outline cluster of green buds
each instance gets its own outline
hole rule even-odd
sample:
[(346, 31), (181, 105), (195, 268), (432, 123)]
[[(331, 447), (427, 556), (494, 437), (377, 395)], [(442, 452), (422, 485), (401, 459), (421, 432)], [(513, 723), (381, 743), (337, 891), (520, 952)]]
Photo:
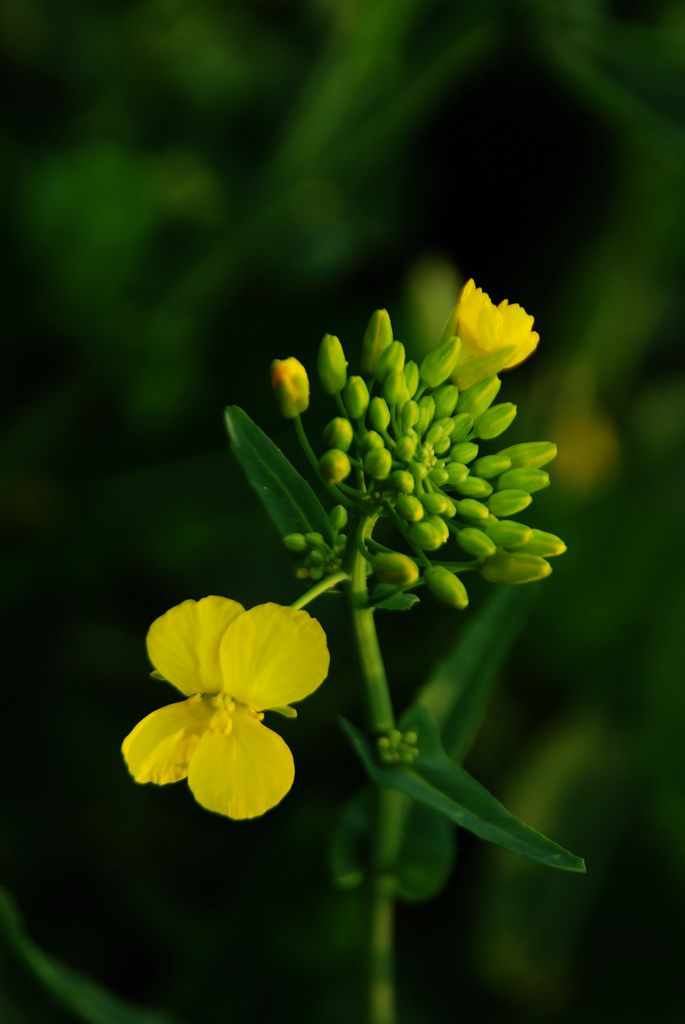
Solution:
[(320, 532), (296, 533), (286, 535), (283, 539), (283, 543), (287, 550), (297, 558), (296, 578), (303, 579), (320, 580), (340, 569), (348, 537), (343, 531), (347, 525), (348, 517), (346, 507), (337, 504), (329, 513), (331, 532), (330, 544)]
[(380, 760), (387, 764), (394, 764), (398, 763), (411, 764), (419, 756), (418, 737), (416, 731), (410, 730), (403, 733), (396, 728), (391, 731), (377, 738), (377, 748)]
[(308, 407), (309, 387), (306, 371), (296, 359), (276, 361), (272, 370), (276, 394), (283, 414), (296, 420), (299, 436), (326, 487), (349, 509), (391, 519), (402, 539), (402, 552), (368, 540), (364, 551), (378, 580), (404, 590), (425, 584), (436, 599), (455, 608), (465, 608), (469, 598), (461, 574), (474, 570), (492, 582), (525, 583), (541, 579), (551, 572), (550, 558), (565, 552), (565, 544), (556, 535), (532, 528), (515, 519), (551, 481), (545, 467), (557, 455), (554, 442), (538, 441), (499, 447), (497, 440), (515, 420), (517, 409), (512, 402), (496, 402), (502, 382), (494, 373), (461, 390), (452, 382), (458, 375), (461, 346), (459, 336), (445, 336), (419, 363), (407, 358), (404, 345), (395, 339), (388, 311), (378, 309), (372, 316), (362, 342), (360, 375), (348, 375), (348, 362), (338, 337), (325, 334), (318, 355), (318, 375), (322, 390), (336, 402), (336, 415), (323, 430), (323, 453), (314, 455), (298, 416)]

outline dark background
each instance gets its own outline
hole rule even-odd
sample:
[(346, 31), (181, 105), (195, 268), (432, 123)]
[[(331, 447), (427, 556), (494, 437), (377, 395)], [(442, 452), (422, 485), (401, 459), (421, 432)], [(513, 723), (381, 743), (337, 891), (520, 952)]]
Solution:
[[(588, 877), (557, 875), (462, 836), (458, 870), (440, 899), (399, 909), (399, 978), (403, 1022), (677, 1022), (685, 1019), (682, 978), (685, 889), (684, 493), (685, 385), (682, 344), (685, 213), (685, 6), (678, 2), (439, 2), (408, 0), (221, 3), (5, 0), (0, 7), (3, 94), (9, 103), (2, 132), (6, 248), (0, 514), (3, 543), (3, 787), (0, 871), (35, 941), (122, 995), (172, 1011), (187, 1024), (266, 1021), (356, 1022), (361, 998), (362, 898), (333, 889), (326, 847), (339, 807), (361, 782), (361, 770), (339, 735), (335, 714), (361, 715), (344, 618), (333, 598), (317, 605), (334, 653), (330, 679), (286, 729), (299, 769), (296, 788), (277, 812), (239, 826), (199, 810), (184, 786), (134, 787), (118, 753), (122, 737), (143, 715), (172, 696), (147, 676), (144, 635), (152, 618), (184, 598), (220, 592), (248, 604), (296, 597), (288, 559), (226, 448), (222, 406), (238, 402), (296, 459), (294, 439), (273, 408), (267, 380), (270, 359), (295, 354), (312, 370), (321, 333), (337, 332), (353, 361), (368, 317), (376, 306), (389, 307), (397, 335), (417, 354), (435, 339), (465, 277), (533, 312), (542, 339), (536, 357), (504, 382), (505, 397), (520, 403), (510, 441), (549, 436), (561, 446), (550, 491), (539, 497), (533, 522), (565, 537), (569, 545), (508, 662), (468, 766), (516, 812), (589, 860)], [(425, 601), (410, 620), (387, 617), (380, 626), (399, 707), (466, 620)], [(0, 956), (0, 1019), (6, 1024), (54, 1024), (71, 1019), (3, 952)], [(319, 398), (308, 417), (314, 435), (330, 413)]]

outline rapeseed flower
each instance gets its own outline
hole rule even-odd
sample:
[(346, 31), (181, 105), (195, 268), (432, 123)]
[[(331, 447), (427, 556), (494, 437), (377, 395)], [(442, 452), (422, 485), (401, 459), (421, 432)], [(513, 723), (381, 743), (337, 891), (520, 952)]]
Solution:
[(162, 785), (186, 779), (195, 798), (204, 808), (238, 820), (257, 817), (276, 805), (289, 792), (295, 775), (291, 751), (281, 737), (261, 723), (268, 709), (294, 718), (296, 712), (289, 705), (311, 694), (327, 676), (329, 659), (325, 633), (319, 623), (306, 612), (268, 602), (246, 611), (239, 602), (212, 595), (199, 601), (188, 600), (172, 608), (154, 621), (147, 635), (147, 651), (156, 675), (172, 684), (187, 698), (154, 711), (138, 724), (123, 742), (122, 751), (128, 767), (136, 782)]
[(539, 341), (539, 334), (533, 330), (534, 318), (519, 305), (503, 301), (496, 306), (482, 289), (476, 287), (474, 280), (470, 279), (464, 286), (453, 314), (456, 321), (454, 333), (462, 340), (461, 353), (453, 377), (460, 389), (467, 389), (482, 379), (504, 369), (510, 369), (524, 361), (536, 348)]

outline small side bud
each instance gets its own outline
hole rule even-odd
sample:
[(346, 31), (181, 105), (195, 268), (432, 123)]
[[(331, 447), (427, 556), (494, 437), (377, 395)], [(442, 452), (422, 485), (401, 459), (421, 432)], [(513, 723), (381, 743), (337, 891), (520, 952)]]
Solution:
[(493, 491), (492, 485), (487, 481), (479, 477), (470, 475), (454, 484), (454, 488), (457, 492), (465, 497), (476, 498), (480, 499), (489, 497)]
[(380, 382), (384, 381), (387, 374), (393, 370), (403, 370), (405, 363), (405, 349), (401, 342), (397, 341), (393, 341), (390, 345), (383, 350), (378, 359), (375, 371), (375, 376)]
[(424, 520), (425, 523), (432, 526), (440, 537), (441, 545), (447, 542), (450, 536), (449, 529), (443, 518), (437, 515), (430, 514), (426, 516)]
[(422, 359), (420, 370), (421, 381), (428, 387), (435, 388), (444, 383), (449, 378), (455, 367), (461, 350), (461, 343), (458, 337), (453, 336), (441, 342)]
[(516, 514), (529, 506), (532, 502), (532, 498), (530, 494), (522, 490), (516, 489), (506, 489), (494, 493), (488, 500), (488, 507), (493, 514), (498, 517), (505, 517)]
[(451, 417), (457, 405), (459, 392), (457, 386), (450, 384), (444, 384), (437, 389), (432, 396), (435, 402), (436, 418)]
[(319, 461), (319, 469), (323, 478), (330, 483), (336, 484), (341, 482), (347, 478), (351, 471), (351, 464), (349, 458), (346, 453), (338, 449), (331, 449), (322, 455)]
[(466, 498), (457, 502), (457, 511), (462, 518), (469, 521), (481, 523), (488, 519), (490, 513), (487, 506), (475, 499)]
[(431, 480), (436, 486), (441, 487), (448, 482), (448, 473), (440, 464), (429, 471), (429, 476)]
[(374, 429), (382, 433), (387, 429), (390, 423), (390, 411), (387, 402), (383, 398), (376, 396), (371, 399), (368, 411), (368, 418), (371, 425)]
[(350, 416), (354, 419), (363, 419), (369, 405), (369, 392), (365, 381), (359, 376), (351, 376), (345, 385), (343, 398), (345, 406)]
[(556, 535), (537, 529), (531, 530), (531, 537), (521, 546), (521, 551), (530, 554), (544, 557), (545, 558), (555, 557), (564, 553), (567, 549), (565, 542)]
[(486, 558), (495, 554), (497, 546), (490, 536), (481, 530), (474, 527), (466, 527), (457, 534), (457, 542), (462, 549), (478, 558)]
[(331, 510), (329, 514), (329, 519), (333, 532), (336, 534), (345, 529), (348, 521), (348, 513), (344, 506), (340, 505), (336, 505)]
[(448, 499), (443, 495), (435, 493), (430, 493), (422, 496), (420, 500), (426, 513), (430, 515), (442, 515), (447, 511), (448, 505)]
[(391, 370), (386, 374), (383, 384), (383, 394), (389, 406), (394, 406), (401, 407), (408, 401), (409, 397), (407, 389), (405, 376), (403, 370)]
[(514, 445), (502, 450), (500, 454), (510, 458), (512, 466), (516, 468), (539, 468), (551, 462), (557, 456), (557, 447), (555, 443), (547, 441), (527, 442)]
[(510, 458), (502, 454), (484, 456), (476, 460), (473, 466), (474, 472), (485, 479), (491, 479), (496, 477), (510, 469), (512, 464)]
[(410, 494), (414, 491), (415, 485), (414, 477), (408, 471), (402, 470), (396, 470), (390, 474), (389, 481), (397, 492), (401, 494)]
[(552, 571), (552, 567), (544, 558), (531, 554), (499, 552), (483, 563), (480, 570), (483, 577), (491, 582), (518, 584), (533, 582), (547, 577)]
[(393, 332), (390, 318), (386, 309), (379, 309), (372, 314), (365, 332), (362, 344), (361, 365), (362, 373), (368, 376), (374, 376), (380, 354), (393, 342)]
[(337, 337), (329, 334), (325, 334), (320, 344), (318, 356), (317, 367), (320, 382), (323, 389), (327, 394), (333, 395), (339, 393), (345, 385), (347, 377), (347, 363), (341, 343)]
[(404, 436), (397, 444), (394, 450), (395, 457), (400, 461), (409, 462), (413, 457), (416, 451), (417, 443), (415, 439), (410, 436)]
[(417, 498), (408, 494), (399, 497), (396, 502), (395, 506), (398, 513), (405, 520), (412, 523), (421, 521), (424, 517), (425, 512), (422, 502)]
[(419, 577), (419, 570), (412, 558), (400, 553), (381, 553), (374, 556), (371, 560), (373, 570), (378, 579), (386, 583), (399, 587), (410, 585), (416, 582)]
[(507, 548), (517, 548), (526, 543), (532, 536), (533, 532), (531, 528), (524, 524), (510, 520), (500, 520), (493, 517), (483, 527), (498, 547)]
[(478, 417), (475, 422), (475, 430), (477, 437), (487, 440), (500, 436), (511, 424), (517, 415), (517, 406), (512, 403), (500, 403), (487, 410)]
[(403, 405), (400, 417), (400, 424), (403, 431), (405, 432), (416, 426), (419, 418), (419, 408), (417, 402), (410, 400)]
[(465, 438), (472, 428), (474, 423), (474, 416), (470, 413), (466, 413), (458, 412), (453, 418), (453, 426), (451, 436), (453, 441), (458, 442)]
[(373, 480), (382, 480), (388, 477), (392, 468), (392, 457), (389, 451), (384, 448), (382, 449), (374, 448), (365, 455), (364, 462), (364, 470)]
[(408, 535), (412, 543), (422, 550), (431, 551), (439, 549), (444, 542), (441, 533), (429, 522), (422, 521), (409, 526)]
[(370, 430), (365, 433), (362, 440), (362, 447), (365, 452), (374, 449), (380, 449), (385, 447), (385, 443), (383, 438), (376, 430)]
[(292, 419), (304, 412), (309, 406), (309, 382), (307, 373), (300, 361), (293, 357), (282, 360), (276, 359), (271, 363), (271, 383), (280, 412), (285, 418)]
[(404, 373), (407, 391), (410, 398), (413, 398), (419, 387), (419, 368), (416, 362), (412, 360), (406, 363), (404, 369)]
[(439, 601), (453, 608), (461, 610), (467, 607), (469, 599), (466, 589), (460, 578), (443, 566), (433, 566), (425, 571), (424, 578), (427, 586), (432, 595)]
[(468, 476), (469, 472), (468, 466), (462, 463), (456, 462), (451, 462), (446, 466), (446, 470), (448, 477), (448, 483), (454, 487), (462, 481)]
[(473, 461), (478, 455), (479, 449), (478, 445), (472, 442), (463, 441), (453, 445), (450, 451), (450, 460), (456, 462), (467, 464)]
[(460, 391), (458, 406), (460, 413), (469, 412), (476, 419), (491, 405), (500, 390), (501, 382), (497, 375), (488, 377), (464, 391)]
[(353, 440), (353, 429), (351, 424), (348, 420), (341, 417), (337, 417), (330, 421), (324, 430), (323, 435), (324, 444), (329, 448), (335, 448), (345, 452), (349, 451)]
[(516, 468), (508, 471), (501, 476), (498, 481), (498, 489), (512, 488), (522, 490), (532, 494), (549, 486), (550, 480), (549, 474), (543, 470), (539, 469)]
[(287, 550), (293, 553), (303, 553), (307, 548), (307, 543), (303, 534), (299, 533), (293, 533), (283, 537), (282, 541)]
[(421, 434), (425, 432), (433, 420), (436, 410), (435, 402), (432, 396), (426, 395), (421, 398), (418, 403), (419, 409), (419, 418), (416, 427), (417, 431)]

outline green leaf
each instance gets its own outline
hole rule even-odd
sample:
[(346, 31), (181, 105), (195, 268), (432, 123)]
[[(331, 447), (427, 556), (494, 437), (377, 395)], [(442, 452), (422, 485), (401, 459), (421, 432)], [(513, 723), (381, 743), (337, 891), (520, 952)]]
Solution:
[(407, 611), (419, 603), (419, 597), (413, 593), (409, 593), (397, 592), (396, 588), (388, 584), (378, 584), (373, 590), (371, 594), (371, 601), (376, 609), (380, 610), (395, 611)]
[(87, 1024), (175, 1024), (176, 1018), (161, 1012), (137, 1007), (110, 993), (85, 975), (67, 966), (38, 948), (26, 934), (18, 912), (8, 892), (0, 888), (0, 946), (10, 951), (35, 979), (43, 985), (57, 1002)]
[(253, 488), (283, 537), (291, 533), (318, 532), (329, 539), (331, 534), (328, 516), (310, 485), (297, 471), (282, 452), (242, 409), (236, 406), (229, 406), (225, 413), (226, 423), (233, 451)]
[(520, 855), (557, 869), (578, 872), (585, 872), (584, 862), (509, 813), (500, 802), (462, 768), (446, 756), (440, 740), (437, 726), (425, 708), (415, 706), (401, 719), (400, 728), (405, 731), (411, 729), (418, 733), (419, 756), (412, 765), (385, 765), (378, 760), (370, 739), (343, 718), (342, 726), (372, 780), (378, 784), (398, 789), (410, 797), (438, 811), (455, 824), (486, 840)]
[(538, 593), (537, 586), (522, 587), (503, 587), (495, 591), (479, 613), (466, 626), (452, 649), (444, 660), (440, 662), (418, 694), (416, 704), (428, 710), (440, 729), (445, 749), (454, 760), (461, 762), (471, 745), (484, 714), (490, 693), (509, 650), (524, 626)]

